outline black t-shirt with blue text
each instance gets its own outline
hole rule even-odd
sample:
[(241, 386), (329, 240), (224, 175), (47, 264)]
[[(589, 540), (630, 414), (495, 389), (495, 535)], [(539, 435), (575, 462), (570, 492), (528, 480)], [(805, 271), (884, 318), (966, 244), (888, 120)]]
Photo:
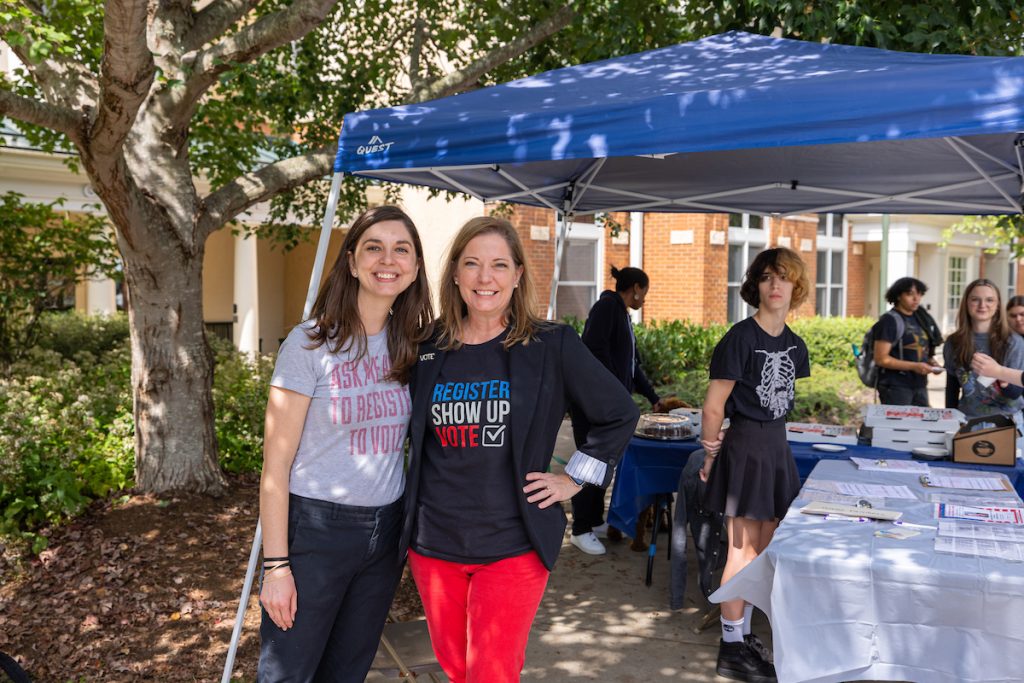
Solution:
[(766, 422), (783, 418), (793, 407), (795, 379), (810, 376), (808, 349), (804, 342), (786, 326), (778, 337), (770, 335), (760, 327), (752, 316), (733, 325), (714, 349), (710, 367), (710, 379), (734, 380), (736, 383), (726, 402), (725, 417), (741, 416), (751, 420)]
[(446, 354), (436, 384), (429, 389), (432, 393), (428, 423), (429, 434), (425, 438), (421, 482), (416, 514), (417, 523), (412, 548), (422, 555), (460, 563), (492, 562), (521, 554), (532, 549), (519, 509), (519, 490), (526, 482), (519, 482), (513, 463), (509, 415), (511, 400), (507, 353), (502, 346), (508, 331), (496, 338), (479, 345), (465, 345)]

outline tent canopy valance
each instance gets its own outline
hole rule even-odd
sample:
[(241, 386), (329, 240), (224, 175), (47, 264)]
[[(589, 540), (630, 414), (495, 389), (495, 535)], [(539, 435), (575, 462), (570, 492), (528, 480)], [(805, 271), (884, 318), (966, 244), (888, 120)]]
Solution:
[(348, 114), (344, 119), (334, 171), (463, 192), (486, 201), (518, 202), (577, 214), (606, 211), (797, 213), (844, 212), (1005, 214), (1021, 212), (1024, 111), (1024, 58), (917, 54), (797, 41), (732, 32), (685, 44), (563, 69), (430, 102)]

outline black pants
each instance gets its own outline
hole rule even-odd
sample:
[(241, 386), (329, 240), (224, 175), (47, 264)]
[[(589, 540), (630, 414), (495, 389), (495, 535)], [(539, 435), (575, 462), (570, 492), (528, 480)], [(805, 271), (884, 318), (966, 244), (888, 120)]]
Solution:
[(881, 403), (888, 405), (909, 405), (921, 407), (929, 407), (929, 401), (927, 387), (921, 387), (916, 388), (908, 387), (879, 385), (878, 390)]
[(401, 499), (380, 508), (347, 506), (292, 495), (290, 499), (288, 534), (291, 569), (296, 582), (297, 610), (293, 627), (286, 632), (278, 628), (263, 609), (261, 628), (261, 653), (257, 679), (262, 683), (326, 681), (345, 683), (362, 683), (372, 663), (401, 572), (398, 550), (403, 508)]

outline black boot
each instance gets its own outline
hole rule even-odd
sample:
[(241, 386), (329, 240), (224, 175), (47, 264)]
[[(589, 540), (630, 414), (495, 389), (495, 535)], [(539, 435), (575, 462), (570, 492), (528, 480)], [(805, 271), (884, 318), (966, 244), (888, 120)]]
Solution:
[(774, 667), (771, 663), (764, 661), (745, 641), (735, 642), (726, 642), (721, 639), (717, 663), (716, 672), (721, 676), (729, 679), (757, 683), (775, 683), (777, 679)]

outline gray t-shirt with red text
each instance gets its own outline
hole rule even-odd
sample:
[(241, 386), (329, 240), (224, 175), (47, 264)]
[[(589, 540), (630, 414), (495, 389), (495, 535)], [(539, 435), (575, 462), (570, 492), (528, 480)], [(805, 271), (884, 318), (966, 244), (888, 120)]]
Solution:
[(311, 350), (307, 331), (313, 323), (304, 323), (291, 331), (280, 349), (271, 385), (312, 397), (291, 471), (289, 489), (292, 494), (346, 505), (372, 507), (386, 505), (398, 499), (404, 490), (403, 446), (411, 412), (411, 402), (408, 387), (383, 379), (391, 369), (385, 330), (367, 338), (367, 355), (355, 362), (351, 352), (330, 353), (326, 344)]

